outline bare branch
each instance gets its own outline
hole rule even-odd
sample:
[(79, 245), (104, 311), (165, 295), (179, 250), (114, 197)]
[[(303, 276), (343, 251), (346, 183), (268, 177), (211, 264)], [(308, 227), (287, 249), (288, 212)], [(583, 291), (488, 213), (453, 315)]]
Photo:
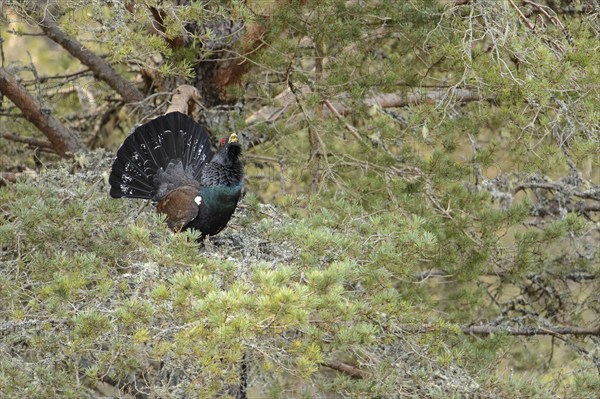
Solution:
[(535, 27), (527, 18), (513, 1), (514, 0), (509, 0), (509, 1), (512, 6), (518, 13), (522, 20), (523, 20), (530, 30), (534, 31), (535, 29)]
[[(412, 89), (409, 93), (400, 92), (380, 94), (364, 100), (365, 105), (370, 106), (376, 105), (382, 108), (397, 108), (425, 103), (433, 103), (441, 101), (451, 94), (453, 98), (461, 102), (469, 102), (482, 100), (485, 98), (473, 90), (465, 88), (458, 88), (454, 89), (436, 89), (432, 90)], [(269, 121), (274, 121), (281, 116), (286, 107), (295, 102), (294, 96), (289, 87), (273, 99), (276, 106), (264, 106), (245, 120), (247, 124), (264, 120)], [(352, 111), (351, 108), (338, 102), (329, 101), (323, 104), (323, 116), (325, 117), (349, 115)], [(310, 92), (310, 88), (305, 85), (294, 85), (303, 94)]]
[(334, 114), (341, 123), (343, 123), (347, 130), (360, 142), (364, 144), (364, 141), (358, 132), (358, 129), (351, 125), (347, 122), (343, 120), (343, 117), (331, 103), (330, 101), (326, 100), (325, 99), (324, 103), (327, 108)]
[[(20, 178), (27, 177), (35, 178), (37, 175), (35, 171), (31, 170), (27, 170), (24, 172), (4, 172), (0, 171), (0, 186), (6, 185), (8, 183), (16, 183)], [(0, 328), (1, 333), (6, 328)]]
[(410, 105), (415, 105), (425, 103), (434, 103), (442, 100), (450, 94), (456, 99), (462, 102), (478, 101), (484, 99), (478, 92), (465, 88), (457, 88), (455, 89), (443, 89), (427, 90), (415, 89), (408, 93), (393, 93), (381, 94), (365, 100), (365, 103), (370, 106), (376, 104), (383, 108), (387, 108), (402, 107)]
[(51, 143), (44, 140), (37, 139), (35, 138), (23, 137), (8, 133), (0, 134), (0, 138), (1, 137), (7, 140), (23, 143), (36, 147), (46, 148), (53, 149), (53, 147)]
[(462, 332), (467, 335), (489, 335), (501, 333), (514, 336), (530, 336), (545, 335), (556, 336), (565, 335), (588, 336), (600, 336), (600, 327), (593, 328), (573, 327), (517, 327), (519, 328), (496, 326), (483, 325), (479, 326), (471, 326), (461, 327)]
[[(574, 326), (560, 327), (515, 327), (495, 325), (472, 325), (468, 326), (460, 326), (459, 330), (462, 334), (469, 335), (479, 335), (484, 336), (496, 334), (504, 334), (514, 336), (538, 336), (542, 335), (555, 336), (569, 335), (582, 336), (600, 336), (600, 327), (578, 327)], [(440, 329), (434, 325), (428, 324), (426, 325), (406, 325), (401, 327), (402, 331), (409, 333), (426, 333), (439, 331), (445, 333), (457, 332), (451, 329)]]
[(9, 98), (21, 111), (26, 119), (37, 127), (49, 140), (54, 148), (60, 155), (65, 156), (69, 153), (73, 153), (84, 149), (83, 145), (73, 133), (52, 116), (42, 112), (40, 104), (32, 98), (25, 88), (17, 82), (15, 78), (4, 69), (0, 67), (0, 92)]
[(538, 12), (544, 15), (556, 26), (561, 30), (567, 39), (570, 44), (573, 44), (572, 38), (570, 34), (564, 25), (557, 16), (555, 12), (553, 13), (556, 15), (551, 15), (546, 9), (553, 11), (549, 6), (545, 6), (529, 0), (523, 0), (523, 3), (530, 5), (534, 7), (534, 11)]
[(343, 373), (349, 376), (354, 379), (361, 379), (366, 377), (367, 373), (360, 369), (345, 363), (336, 360), (332, 360), (332, 361), (321, 363), (321, 365)]
[(596, 275), (590, 273), (584, 272), (571, 272), (573, 273), (569, 273), (566, 277), (566, 279), (571, 280), (576, 282), (587, 281), (591, 281), (596, 279)]
[(453, 276), (451, 274), (443, 270), (439, 269), (432, 269), (426, 271), (420, 272), (416, 274), (416, 280), (419, 282), (425, 281), (431, 277), (442, 277), (444, 278)]
[(41, 76), (37, 79), (22, 82), (24, 85), (44, 83), (50, 80), (71, 80), (72, 78), (76, 78), (86, 74), (90, 72), (90, 68), (85, 68), (85, 69), (72, 73), (65, 74), (61, 75), (45, 76)]

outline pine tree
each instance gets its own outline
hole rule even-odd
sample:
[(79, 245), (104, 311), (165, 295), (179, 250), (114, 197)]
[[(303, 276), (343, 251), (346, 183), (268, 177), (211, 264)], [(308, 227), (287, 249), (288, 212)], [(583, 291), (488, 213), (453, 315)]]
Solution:
[[(106, 58), (114, 76), (97, 74), (98, 62), (81, 69), (73, 66), (77, 53), (63, 56), (68, 69), (12, 63), (11, 43), (40, 39), (3, 32), (5, 60), (1, 72), (17, 77), (41, 107), (92, 147), (116, 146), (131, 126), (166, 111), (171, 93), (183, 82), (197, 87), (206, 108), (194, 111), (216, 131), (238, 130), (246, 146), (247, 193), (228, 230), (199, 246), (193, 232), (172, 235), (156, 216), (135, 204), (108, 199), (106, 176), (112, 154), (103, 150), (83, 152), (62, 163), (46, 152), (34, 155), (14, 143), (39, 144), (34, 127), (20, 123), (18, 101), (4, 103), (1, 162), (7, 164), (0, 189), (0, 333), (0, 397), (83, 397), (131, 395), (137, 397), (594, 397), (600, 385), (598, 275), (600, 271), (599, 79), (599, 10), (593, 1), (414, 0), (397, 2), (307, 1), (295, 2), (58, 2), (49, 8), (27, 9), (44, 2), (9, 2), (4, 18), (8, 26), (28, 30), (14, 20), (40, 23), (43, 11), (57, 18), (52, 27)], [(42, 149), (61, 152), (44, 129), (49, 141)], [(16, 165), (36, 169), (29, 178)], [(144, 93), (142, 102), (130, 101), (136, 92)]]

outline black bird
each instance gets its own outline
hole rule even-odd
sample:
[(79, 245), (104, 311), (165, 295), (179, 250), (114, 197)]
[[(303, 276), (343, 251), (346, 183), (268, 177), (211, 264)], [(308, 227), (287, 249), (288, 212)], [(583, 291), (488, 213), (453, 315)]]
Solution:
[(166, 215), (166, 223), (175, 232), (190, 228), (199, 230), (203, 236), (216, 234), (224, 228), (235, 210), (242, 191), (244, 174), (243, 166), (240, 160), (241, 147), (235, 133), (230, 136), (227, 142), (223, 139), (216, 153), (212, 152), (208, 131), (189, 117), (179, 112), (171, 112), (136, 128), (126, 139), (117, 152), (109, 179), (111, 187), (110, 194), (114, 199), (121, 197), (151, 199), (157, 202), (157, 211)]

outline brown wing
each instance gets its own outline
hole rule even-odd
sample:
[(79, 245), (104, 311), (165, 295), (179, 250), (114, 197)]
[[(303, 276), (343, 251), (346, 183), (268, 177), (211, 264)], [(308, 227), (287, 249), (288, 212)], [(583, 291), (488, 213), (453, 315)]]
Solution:
[(181, 186), (169, 192), (158, 202), (157, 209), (158, 212), (167, 216), (166, 221), (170, 229), (176, 232), (180, 231), (191, 221), (198, 215), (200, 205), (202, 200), (198, 193), (198, 187), (188, 186)]

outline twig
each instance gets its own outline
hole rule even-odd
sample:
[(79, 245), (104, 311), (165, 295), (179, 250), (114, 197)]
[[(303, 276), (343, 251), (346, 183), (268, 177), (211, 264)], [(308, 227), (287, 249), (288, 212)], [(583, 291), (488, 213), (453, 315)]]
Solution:
[(567, 31), (565, 27), (560, 20), (556, 15), (551, 15), (543, 8), (547, 8), (553, 11), (550, 7), (539, 4), (529, 0), (523, 0), (523, 4), (528, 4), (530, 5), (543, 14), (556, 26), (560, 28), (569, 43), (572, 44), (572, 38), (568, 31)]
[(271, 157), (255, 154), (245, 154), (244, 157), (246, 158), (255, 159), (259, 161), (269, 162), (278, 163), (281, 161), (277, 158)]
[(332, 112), (341, 123), (343, 123), (347, 130), (360, 142), (366, 145), (365, 141), (363, 139), (358, 132), (358, 129), (351, 125), (343, 119), (342, 115), (338, 112), (336, 108), (333, 106), (329, 100), (324, 100), (324, 103), (328, 109)]
[(416, 274), (416, 279), (419, 283), (426, 280), (430, 278), (428, 277), (449, 277), (453, 276), (449, 273), (443, 270), (439, 269), (434, 269), (425, 271)]
[(527, 18), (513, 1), (514, 0), (509, 0), (509, 1), (515, 10), (517, 10), (518, 13), (523, 20), (530, 29), (530, 30), (534, 31), (535, 29), (535, 27)]
[(86, 68), (79, 71), (72, 73), (60, 75), (46, 76), (41, 76), (35, 80), (22, 81), (23, 85), (35, 84), (39, 83), (43, 83), (49, 80), (55, 80), (62, 79), (69, 80), (91, 72), (90, 68)]
[(576, 190), (571, 187), (566, 187), (564, 183), (562, 184), (556, 184), (544, 182), (523, 182), (518, 185), (513, 191), (513, 196), (520, 191), (526, 189), (542, 189), (552, 191), (565, 192), (572, 193), (572, 195), (582, 198), (600, 201), (600, 188), (596, 189), (591, 189), (587, 191), (582, 191)]
[(0, 134), (0, 138), (1, 137), (7, 140), (23, 143), (36, 147), (46, 148), (48, 149), (55, 150), (50, 142), (44, 140), (26, 137), (23, 137), (8, 133)]

